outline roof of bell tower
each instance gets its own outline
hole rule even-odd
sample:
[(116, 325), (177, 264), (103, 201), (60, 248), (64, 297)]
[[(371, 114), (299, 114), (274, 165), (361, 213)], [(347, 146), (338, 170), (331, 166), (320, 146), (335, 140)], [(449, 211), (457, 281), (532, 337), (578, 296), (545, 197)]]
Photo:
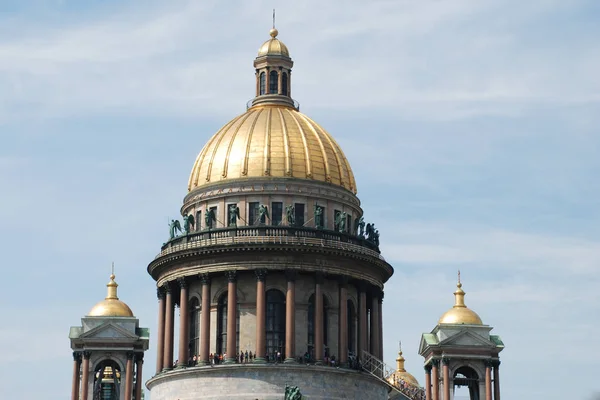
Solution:
[(118, 285), (115, 280), (115, 276), (114, 273), (109, 276), (110, 280), (107, 285), (107, 294), (106, 298), (95, 305), (88, 314), (88, 316), (105, 317), (133, 317), (134, 315), (132, 311), (127, 304), (120, 300), (117, 295), (117, 289)]

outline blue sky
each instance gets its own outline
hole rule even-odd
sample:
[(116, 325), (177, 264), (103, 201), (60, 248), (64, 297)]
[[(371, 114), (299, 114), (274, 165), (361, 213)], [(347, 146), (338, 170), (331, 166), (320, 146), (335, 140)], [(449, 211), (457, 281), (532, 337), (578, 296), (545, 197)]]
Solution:
[[(267, 39), (273, 5), (277, 8), (277, 26), (295, 61), (293, 95), (303, 110), (336, 137), (353, 166), (365, 215), (379, 226), (384, 255), (397, 271), (386, 287), (384, 306), (385, 359), (392, 366), (401, 339), (408, 369), (423, 383), (422, 360), (417, 353), (419, 339), (452, 304), (457, 268), (461, 268), (467, 303), (505, 340), (501, 372), (504, 399), (590, 399), (600, 388), (595, 367), (600, 351), (592, 342), (600, 327), (600, 190), (595, 180), (600, 173), (600, 45), (600, 3), (593, 1), (353, 1), (255, 2), (63, 1), (2, 1), (0, 5), (0, 237), (4, 288), (0, 293), (0, 352), (2, 356), (0, 398), (62, 400), (69, 395), (72, 361), (67, 332), (104, 295), (111, 261), (115, 261), (120, 295), (145, 325), (156, 331), (156, 301), (154, 285), (145, 268), (167, 236), (167, 220), (178, 214), (194, 159), (208, 138), (222, 125), (243, 111), (254, 90), (253, 60), (261, 43)], [(146, 379), (153, 373), (155, 336), (145, 362)]]

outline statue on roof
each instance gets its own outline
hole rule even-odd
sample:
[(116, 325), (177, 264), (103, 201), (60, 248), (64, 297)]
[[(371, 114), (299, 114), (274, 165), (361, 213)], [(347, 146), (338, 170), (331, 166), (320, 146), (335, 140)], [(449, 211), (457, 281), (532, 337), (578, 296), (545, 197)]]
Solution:
[(355, 220), (354, 229), (355, 234), (360, 237), (363, 237), (364, 235), (365, 222), (363, 217), (361, 216), (360, 218), (356, 218)]
[(298, 387), (296, 386), (290, 386), (286, 385), (285, 391), (285, 395), (284, 400), (302, 400), (302, 395)]
[(286, 218), (288, 226), (294, 226), (295, 224), (295, 208), (293, 204), (291, 204), (286, 206)]
[(177, 236), (177, 232), (180, 232), (181, 234), (182, 230), (181, 225), (179, 220), (171, 220), (170, 224), (169, 222), (170, 238), (171, 240), (175, 238)]
[(365, 234), (367, 241), (371, 242), (373, 241), (374, 225), (375, 224), (367, 223), (366, 225)]
[(266, 221), (266, 217), (270, 219), (267, 206), (263, 205), (265, 204), (260, 204), (260, 205), (258, 209), (259, 219), (260, 223), (265, 223), (262, 221)]
[(237, 227), (237, 221), (240, 217), (239, 212), (239, 207), (235, 204), (231, 204), (229, 207), (229, 227)]
[(195, 222), (194, 218), (192, 214), (189, 214), (183, 217), (184, 225), (184, 231), (186, 235), (190, 233), (192, 228), (194, 227)]
[(323, 207), (315, 204), (314, 209), (314, 215), (315, 227), (318, 229), (322, 229), (324, 224), (323, 223)]
[(207, 229), (211, 229), (213, 227), (213, 223), (216, 219), (216, 217), (213, 209), (208, 209), (205, 214), (205, 225)]

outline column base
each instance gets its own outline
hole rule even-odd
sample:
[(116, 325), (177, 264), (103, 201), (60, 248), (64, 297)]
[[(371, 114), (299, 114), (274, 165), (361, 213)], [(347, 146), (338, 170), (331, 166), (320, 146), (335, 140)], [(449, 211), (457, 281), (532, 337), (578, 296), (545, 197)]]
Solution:
[(234, 358), (227, 358), (224, 362), (224, 364), (236, 364), (237, 362), (238, 361)]
[(315, 365), (324, 365), (323, 360), (316, 360)]
[(292, 358), (286, 358), (284, 361), (285, 364), (297, 364), (297, 363), (296, 359)]
[(255, 359), (254, 357), (253, 363), (256, 364), (266, 364), (266, 359), (263, 357), (256, 357)]
[(178, 370), (187, 368), (187, 365), (183, 364), (178, 364), (174, 369)]
[(161, 371), (161, 373), (167, 372), (172, 370), (174, 368), (163, 368)]
[(204, 366), (212, 364), (209, 362), (211, 361), (204, 360), (200, 360), (202, 361), (198, 361), (197, 364), (199, 366)]

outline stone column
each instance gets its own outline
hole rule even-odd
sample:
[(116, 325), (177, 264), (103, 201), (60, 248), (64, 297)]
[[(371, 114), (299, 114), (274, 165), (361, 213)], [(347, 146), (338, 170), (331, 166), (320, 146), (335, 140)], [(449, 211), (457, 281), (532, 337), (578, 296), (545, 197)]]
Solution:
[(286, 334), (285, 363), (295, 363), (295, 313), (295, 286), (296, 272), (292, 270), (286, 270), (285, 274), (287, 282), (286, 303)]
[(485, 368), (486, 366), (485, 373), (485, 400), (492, 400), (492, 389), (491, 374), (492, 364), (491, 360), (485, 360)]
[(179, 341), (179, 357), (178, 368), (182, 368), (187, 367), (189, 356), (189, 341), (188, 337), (189, 333), (188, 298), (188, 285), (184, 278), (179, 278), (178, 282), (180, 286), (180, 318)]
[(82, 391), (81, 389), (82, 394), (81, 396), (82, 400), (88, 400), (89, 382), (88, 383), (89, 375), (89, 361), (91, 354), (88, 350), (83, 352), (82, 375), (82, 382), (81, 380)]
[(339, 284), (339, 341), (338, 339), (339, 346), (338, 353), (340, 365), (346, 365), (348, 360), (348, 317), (347, 294), (347, 283), (348, 281), (347, 277), (341, 277)]
[(384, 295), (384, 291), (380, 292), (380, 296), (378, 299), (378, 306), (379, 328), (379, 357), (382, 361), (384, 356), (383, 353), (383, 325), (382, 304)]
[(367, 303), (365, 287), (362, 285), (360, 285), (359, 290), (359, 329), (358, 352), (358, 358), (362, 360), (363, 358), (362, 352), (367, 349)]
[(449, 367), (450, 359), (444, 357), (442, 360), (443, 379), (444, 393), (444, 400), (450, 400), (451, 385), (449, 374)]
[(202, 292), (202, 299), (200, 329), (200, 363), (207, 366), (210, 362), (209, 358), (210, 348), (210, 307), (211, 303), (210, 299), (211, 285), (210, 276), (207, 274), (201, 274)]
[(439, 363), (440, 363), (438, 359), (434, 359), (433, 361), (432, 359), (432, 394), (433, 400), (440, 400), (439, 391)]
[(79, 400), (79, 389), (80, 377), (81, 357), (81, 353), (76, 350), (73, 354), (73, 358), (74, 362), (73, 366), (72, 389), (71, 400)]
[(493, 360), (492, 363), (494, 369), (493, 372), (493, 382), (494, 396), (494, 400), (500, 400), (500, 389), (499, 372), (500, 360)]
[(125, 380), (125, 400), (132, 400), (133, 382), (133, 362), (134, 352), (128, 352), (127, 355), (126, 369)]
[(258, 97), (260, 94), (260, 73), (258, 69), (257, 69), (255, 73), (256, 79), (256, 96), (254, 97)]
[(380, 349), (379, 340), (380, 336), (379, 331), (379, 322), (380, 324), (379, 316), (379, 312), (378, 293), (374, 292), (373, 291), (371, 303), (370, 326), (370, 351), (373, 355), (379, 359), (382, 357), (379, 354), (379, 347)]
[(432, 400), (431, 381), (431, 376), (432, 366), (429, 364), (424, 367), (425, 369), (425, 390), (426, 400)]
[(266, 67), (265, 74), (265, 93), (266, 95), (270, 94), (270, 68), (268, 67)]
[(135, 394), (135, 400), (141, 400), (142, 390), (142, 385), (143, 377), (142, 373), (143, 359), (143, 353), (140, 353), (136, 355), (136, 371)]
[(161, 372), (163, 367), (164, 347), (165, 321), (165, 292), (163, 288), (157, 288), (158, 306), (158, 318), (157, 341), (157, 351), (156, 374)]
[(322, 290), (323, 280), (323, 275), (320, 273), (316, 273), (315, 280), (315, 292), (314, 305), (315, 309), (314, 316), (314, 326), (315, 332), (314, 336), (315, 344), (315, 356), (316, 364), (321, 364), (324, 356), (324, 330), (323, 324), (324, 320), (323, 307), (323, 294)]
[(163, 366), (163, 370), (169, 370), (173, 368), (173, 360), (174, 328), (174, 306), (171, 288), (169, 282), (164, 285), (165, 291), (165, 324), (164, 345)]
[(289, 70), (288, 71), (288, 95), (291, 99), (291, 73), (292, 73), (291, 69)]
[(282, 69), (280, 66), (278, 74), (278, 88), (277, 92), (280, 96), (283, 92), (282, 83), (282, 78), (283, 72), (282, 74)]
[(255, 357), (254, 362), (259, 363), (265, 363), (266, 343), (266, 282), (267, 270), (263, 269), (255, 270), (256, 280), (256, 334)]
[(237, 339), (237, 286), (237, 271), (233, 270), (226, 273), (228, 281), (228, 294), (227, 317), (227, 347), (226, 345), (227, 357), (225, 363), (231, 364), (235, 362), (237, 354), (236, 337)]

